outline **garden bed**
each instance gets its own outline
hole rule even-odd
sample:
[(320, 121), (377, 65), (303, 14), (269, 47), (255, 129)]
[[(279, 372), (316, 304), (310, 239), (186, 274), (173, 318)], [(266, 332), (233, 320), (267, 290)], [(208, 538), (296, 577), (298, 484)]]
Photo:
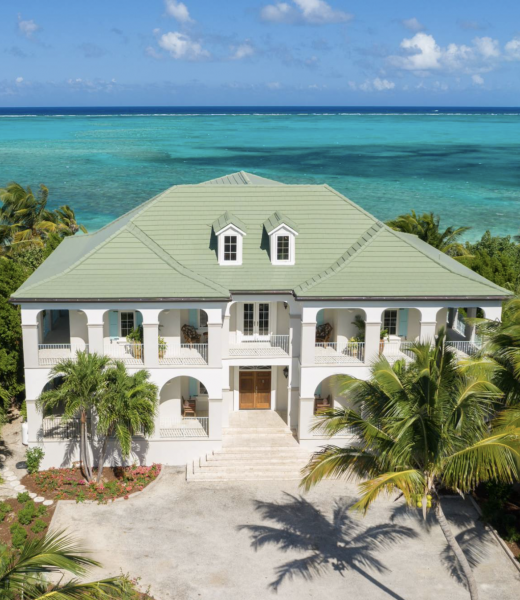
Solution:
[(120, 498), (128, 499), (130, 495), (143, 490), (148, 485), (157, 478), (161, 470), (161, 465), (154, 464), (148, 467), (141, 466), (135, 467), (109, 467), (103, 469), (103, 475), (100, 484), (96, 484), (95, 479), (97, 474), (94, 470), (94, 481), (87, 483), (81, 470), (77, 468), (59, 469), (54, 468), (31, 475), (27, 475), (20, 481), (28, 490), (48, 499), (57, 500), (74, 500), (78, 502), (89, 500), (105, 503)]
[(10, 498), (0, 503), (0, 544), (17, 548), (26, 540), (32, 537), (40, 537), (46, 533), (54, 512), (55, 506), (44, 506), (40, 503), (35, 503), (26, 492), (18, 494), (17, 498)]

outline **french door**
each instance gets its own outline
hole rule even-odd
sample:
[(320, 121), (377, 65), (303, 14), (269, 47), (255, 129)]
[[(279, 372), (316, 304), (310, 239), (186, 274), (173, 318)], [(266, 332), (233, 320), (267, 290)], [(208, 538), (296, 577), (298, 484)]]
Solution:
[(269, 303), (244, 303), (243, 310), (243, 326), (242, 330), (243, 336), (256, 339), (268, 339), (270, 334), (270, 307)]

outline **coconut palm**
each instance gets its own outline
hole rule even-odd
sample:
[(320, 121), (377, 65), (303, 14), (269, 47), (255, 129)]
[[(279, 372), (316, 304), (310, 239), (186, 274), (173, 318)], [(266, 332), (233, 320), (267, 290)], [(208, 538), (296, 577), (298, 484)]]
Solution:
[(460, 241), (461, 236), (471, 228), (465, 227), (454, 228), (450, 226), (443, 231), (440, 230), (440, 217), (432, 213), (424, 213), (418, 216), (413, 210), (408, 214), (400, 215), (394, 219), (386, 222), (388, 226), (397, 231), (415, 235), (433, 247), (453, 257), (469, 256), (469, 252)]
[(104, 437), (99, 457), (98, 465), (97, 482), (101, 481), (109, 437), (114, 436), (120, 448), (123, 459), (127, 458), (131, 452), (132, 437), (137, 434), (148, 436), (154, 432), (154, 420), (157, 409), (158, 399), (158, 387), (149, 381), (149, 371), (141, 370), (132, 375), (128, 374), (124, 363), (117, 361), (114, 366), (106, 372), (106, 391), (97, 407), (98, 422), (97, 427), (98, 433)]
[(44, 579), (44, 575), (69, 573), (76, 577), (84, 576), (91, 568), (101, 566), (98, 562), (88, 557), (83, 549), (70, 537), (58, 532), (42, 538), (35, 538), (27, 540), (19, 551), (8, 551), (0, 559), (0, 597), (7, 598), (19, 597), (29, 600), (41, 600), (51, 598), (62, 600), (75, 600), (84, 599), (101, 600), (105, 598), (121, 597), (126, 583), (117, 577), (89, 583), (81, 583), (75, 578), (66, 583), (50, 583)]
[(84, 233), (88, 233), (84, 225), (77, 223), (75, 212), (69, 205), (64, 205), (54, 211), (59, 227), (59, 232), (63, 237), (67, 236), (74, 235), (80, 230)]
[(345, 432), (356, 435), (359, 444), (343, 447), (329, 445), (314, 454), (303, 472), (302, 485), (308, 489), (326, 477), (362, 478), (359, 488), (361, 496), (355, 507), (365, 513), (382, 493), (399, 492), (409, 505), (421, 508), (425, 519), (428, 508), (433, 508), (441, 529), (463, 572), (473, 600), (478, 597), (475, 581), (469, 563), (457, 542), (443, 513), (440, 491), (444, 489), (467, 493), (483, 481), (492, 480), (509, 483), (518, 480), (520, 472), (520, 420), (506, 412), (497, 417), (497, 410), (502, 394), (484, 371), (462, 372), (458, 369), (456, 355), (444, 345), (445, 332), (441, 330), (435, 344), (417, 343), (411, 348), (416, 358), (408, 363), (399, 360), (392, 367), (383, 356), (371, 366), (371, 379), (364, 381), (348, 376), (338, 376), (336, 383), (339, 393), (349, 400), (352, 408), (331, 409), (318, 419), (315, 427), (329, 435)]
[(0, 235), (5, 245), (25, 245), (34, 244), (38, 246), (44, 246), (43, 241), (48, 234), (58, 231), (57, 216), (46, 208), (48, 197), (48, 190), (44, 185), (40, 185), (39, 195), (35, 195), (29, 186), (25, 189), (20, 184), (13, 182), (0, 189), (0, 198), (3, 204), (0, 210), (1, 226)]
[(53, 389), (43, 392), (37, 402), (38, 408), (44, 411), (59, 406), (63, 406), (63, 422), (80, 417), (80, 459), (85, 477), (88, 481), (92, 481), (92, 469), (88, 445), (87, 422), (87, 416), (89, 412), (100, 404), (106, 391), (106, 375), (105, 371), (110, 361), (109, 357), (99, 355), (95, 353), (90, 354), (86, 351), (78, 351), (75, 358), (62, 361), (56, 364), (51, 370), (49, 379), (59, 378), (57, 386)]

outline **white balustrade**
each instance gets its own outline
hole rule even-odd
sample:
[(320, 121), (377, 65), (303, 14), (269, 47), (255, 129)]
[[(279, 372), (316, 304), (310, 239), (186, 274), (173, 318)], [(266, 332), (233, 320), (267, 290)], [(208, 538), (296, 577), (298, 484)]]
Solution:
[(466, 323), (462, 315), (457, 311), (455, 315), (455, 317), (453, 325), (453, 329), (459, 333), (463, 336), (467, 335), (466, 334)]
[(207, 365), (208, 359), (208, 343), (178, 344), (173, 343), (171, 344), (159, 344), (159, 363), (169, 365)]
[(245, 336), (235, 333), (230, 333), (229, 356), (240, 357), (265, 357), (284, 356), (288, 355), (289, 347), (289, 335), (283, 335), (249, 336)]
[(168, 419), (160, 421), (159, 433), (161, 438), (183, 438), (204, 437), (208, 437), (209, 433), (209, 417), (181, 417), (174, 419)]
[(38, 344), (38, 362), (40, 366), (54, 365), (63, 360), (75, 360), (78, 351), (88, 351), (88, 345), (70, 344)]
[(456, 341), (446, 341), (446, 346), (451, 348), (459, 354), (467, 356), (471, 356), (477, 353), (482, 347), (482, 343), (480, 339), (476, 339), (472, 341), (468, 340)]
[(365, 359), (365, 346), (364, 342), (357, 342), (352, 341), (348, 342), (323, 342), (315, 343), (315, 364), (334, 364), (357, 363), (363, 363)]
[(105, 344), (104, 352), (107, 357), (122, 361), (126, 364), (144, 365), (144, 345), (139, 343), (127, 342), (121, 343), (115, 340), (113, 340)]
[(416, 343), (411, 341), (382, 341), (380, 344), (380, 355), (385, 356), (388, 360), (393, 361), (401, 359), (414, 359), (416, 355), (409, 349)]

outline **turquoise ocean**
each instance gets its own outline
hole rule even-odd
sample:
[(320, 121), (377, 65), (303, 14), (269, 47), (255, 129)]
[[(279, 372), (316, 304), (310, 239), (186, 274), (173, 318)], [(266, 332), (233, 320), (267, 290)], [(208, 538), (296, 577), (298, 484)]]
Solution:
[(327, 183), (382, 220), (410, 210), (438, 212), (444, 225), (471, 226), (467, 239), (477, 239), (487, 228), (494, 234), (517, 234), (520, 227), (520, 109), (408, 108), (272, 108), (222, 108), (113, 107), (109, 108), (0, 109), (0, 187), (13, 180), (32, 187), (44, 182), (50, 189), (51, 208), (66, 203), (74, 207), (80, 220), (92, 231), (174, 184), (197, 183), (242, 169), (287, 183)]

